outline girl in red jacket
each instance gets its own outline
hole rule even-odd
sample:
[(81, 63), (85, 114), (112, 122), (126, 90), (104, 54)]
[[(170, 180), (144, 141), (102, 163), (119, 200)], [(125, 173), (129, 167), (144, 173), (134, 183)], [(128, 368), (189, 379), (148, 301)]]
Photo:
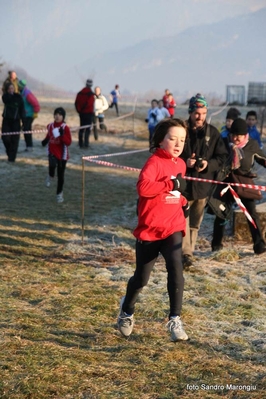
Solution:
[(181, 194), (185, 190), (186, 182), (183, 177), (186, 170), (185, 162), (179, 157), (183, 150), (186, 137), (186, 124), (182, 120), (166, 118), (157, 124), (152, 141), (150, 151), (154, 153), (147, 161), (140, 174), (137, 184), (137, 189), (139, 197), (138, 206), (138, 224), (133, 233), (136, 238), (136, 269), (134, 274), (128, 281), (126, 296), (122, 298), (120, 305), (120, 312), (118, 318), (118, 327), (121, 333), (127, 337), (132, 333), (134, 323), (133, 316), (136, 301), (142, 289), (148, 282), (150, 275), (159, 253), (164, 257), (168, 276), (167, 286), (170, 304), (169, 320), (167, 325), (173, 341), (187, 340), (188, 336), (185, 332), (180, 318), (182, 303), (184, 284), (182, 258), (182, 238), (185, 234), (186, 223), (185, 219), (188, 215), (187, 200)]
[(172, 93), (169, 93), (168, 98), (168, 106), (167, 108), (170, 114), (170, 117), (173, 118), (174, 116), (176, 105), (174, 98)]
[(58, 180), (57, 185), (57, 202), (60, 203), (64, 202), (63, 193), (64, 177), (66, 165), (69, 158), (69, 153), (68, 148), (71, 144), (72, 140), (70, 130), (64, 121), (65, 121), (66, 112), (65, 112), (64, 108), (60, 107), (55, 109), (54, 114), (54, 122), (49, 124), (47, 127), (48, 131), (46, 136), (42, 143), (43, 147), (48, 143), (48, 153), (49, 169), (49, 173), (46, 180), (46, 186), (50, 188), (50, 178), (54, 178), (56, 167)]

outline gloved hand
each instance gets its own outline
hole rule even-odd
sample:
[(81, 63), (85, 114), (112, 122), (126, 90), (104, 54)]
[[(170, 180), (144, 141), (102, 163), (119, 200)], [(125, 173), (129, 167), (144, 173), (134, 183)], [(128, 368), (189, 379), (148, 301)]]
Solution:
[(188, 201), (186, 205), (182, 207), (185, 218), (187, 218), (189, 216), (190, 212), (190, 207)]
[(185, 179), (183, 178), (182, 177), (181, 173), (179, 173), (175, 179), (172, 179), (174, 186), (174, 190), (176, 190), (182, 193), (185, 192), (186, 188), (186, 184), (187, 184)]
[(41, 144), (43, 145), (41, 146), (46, 146), (48, 144), (49, 140), (48, 138), (44, 138), (46, 139), (42, 140)]
[(64, 133), (64, 128), (61, 126), (59, 129), (60, 136), (62, 136)]
[(33, 115), (33, 119), (36, 119), (38, 117), (38, 113), (34, 113)]

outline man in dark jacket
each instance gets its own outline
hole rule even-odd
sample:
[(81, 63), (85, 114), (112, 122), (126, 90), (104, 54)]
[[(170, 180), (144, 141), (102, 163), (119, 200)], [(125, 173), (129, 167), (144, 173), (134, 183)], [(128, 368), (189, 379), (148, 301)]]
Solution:
[(93, 85), (93, 81), (89, 78), (86, 82), (86, 86), (77, 94), (75, 102), (75, 106), (76, 110), (79, 114), (80, 120), (80, 126), (84, 126), (91, 125), (84, 129), (79, 129), (79, 144), (80, 148), (89, 148), (89, 138), (92, 128), (94, 117), (94, 92), (90, 89)]
[[(226, 148), (218, 130), (213, 126), (206, 122), (208, 107), (205, 97), (200, 94), (198, 94), (190, 99), (189, 105), (188, 134), (181, 158), (186, 162), (187, 167), (187, 171), (186, 175), (191, 177), (203, 179), (214, 179), (216, 173), (221, 167), (228, 156)], [(198, 233), (204, 214), (204, 210), (211, 187), (211, 183), (202, 182), (200, 181), (188, 180), (185, 196), (189, 202), (190, 208), (190, 215), (187, 219), (186, 235), (183, 240), (182, 251), (183, 249), (183, 263), (184, 267), (190, 267), (193, 263), (193, 254), (198, 235)]]

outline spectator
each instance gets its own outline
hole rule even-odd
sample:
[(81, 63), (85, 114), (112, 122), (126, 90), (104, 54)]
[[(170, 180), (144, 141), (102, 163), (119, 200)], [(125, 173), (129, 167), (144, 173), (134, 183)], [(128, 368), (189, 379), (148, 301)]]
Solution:
[[(188, 113), (189, 111), (188, 127), (189, 125), (188, 135), (181, 158), (186, 162), (187, 168), (187, 176), (195, 178), (208, 179), (214, 179), (215, 174), (223, 164), (228, 156), (226, 148), (220, 134), (216, 128), (206, 122), (208, 107), (205, 97), (200, 94), (198, 94), (190, 99)], [(193, 265), (193, 256), (200, 226), (204, 215), (204, 209), (207, 202), (207, 198), (211, 187), (211, 183), (191, 180), (187, 184), (187, 188), (184, 194), (188, 200), (190, 208), (190, 215), (187, 219), (186, 235), (183, 241), (183, 264), (185, 268)]]
[[(251, 177), (255, 177), (252, 172), (254, 160), (261, 165), (266, 167), (266, 156), (259, 147), (258, 142), (250, 137), (248, 133), (248, 129), (245, 119), (237, 118), (232, 124), (230, 130), (230, 134), (227, 147), (230, 153), (232, 162), (231, 167), (231, 172), (225, 182), (234, 182), (232, 172), (238, 176)], [(266, 246), (262, 231), (261, 230), (259, 217), (256, 211), (256, 200), (258, 193), (255, 189), (255, 194), (247, 195), (244, 191), (239, 195), (243, 204), (246, 208), (255, 223), (256, 227), (248, 220), (247, 220), (253, 243), (253, 249), (255, 254), (261, 254), (266, 252)], [(217, 204), (217, 209), (212, 208), (217, 216), (216, 217), (214, 223), (212, 244), (212, 249), (214, 252), (223, 248), (222, 242), (225, 228), (226, 220), (220, 216), (221, 203), (226, 200), (222, 198)], [(222, 206), (226, 209), (228, 202), (231, 206), (234, 202), (231, 192), (227, 192), (226, 203)]]
[(13, 84), (14, 88), (14, 93), (19, 93), (18, 86), (19, 79), (18, 79), (15, 71), (9, 71), (8, 74), (8, 76), (4, 82), (2, 88), (2, 92), (3, 94), (7, 93), (7, 91), (9, 84)]
[(236, 108), (233, 107), (228, 109), (226, 117), (226, 123), (221, 129), (221, 135), (223, 139), (229, 139), (230, 131), (231, 126), (234, 120), (238, 118), (241, 114), (241, 112)]
[(169, 112), (163, 105), (163, 100), (159, 100), (158, 105), (158, 114), (157, 118), (158, 122), (165, 118), (170, 117), (170, 113)]
[(181, 194), (187, 183), (183, 178), (186, 168), (185, 162), (179, 158), (184, 146), (186, 135), (186, 125), (182, 120), (169, 118), (161, 121), (156, 127), (150, 149), (153, 153), (144, 166), (139, 176), (137, 187), (139, 197), (138, 208), (138, 224), (133, 233), (136, 238), (136, 268), (133, 276), (129, 279), (125, 297), (121, 298), (118, 320), (118, 330), (126, 337), (130, 336), (133, 331), (135, 306), (138, 297), (143, 288), (147, 284), (154, 265), (160, 252), (164, 258), (168, 275), (167, 284), (170, 305), (168, 326), (172, 341), (184, 341), (188, 339), (180, 317), (182, 308), (184, 283), (182, 259), (182, 238), (185, 233), (185, 218), (188, 212), (187, 201)]
[(114, 106), (116, 110), (117, 117), (119, 117), (118, 100), (121, 96), (119, 90), (119, 86), (120, 85), (116, 84), (114, 90), (113, 89), (110, 93), (111, 104), (110, 102), (110, 108), (114, 108), (112, 107)]
[(170, 92), (169, 89), (165, 89), (165, 93), (162, 100), (163, 100), (163, 106), (167, 109), (168, 109), (169, 97)]
[(108, 109), (108, 103), (106, 97), (101, 94), (101, 90), (99, 86), (96, 86), (94, 90), (95, 94), (94, 99), (95, 97), (94, 106), (94, 127), (93, 125), (94, 132), (94, 136), (95, 140), (98, 140), (97, 121), (98, 119), (99, 123), (100, 129), (106, 132), (107, 132), (107, 129), (105, 124), (104, 123), (104, 111)]
[[(2, 126), (2, 138), (5, 147), (9, 162), (15, 162), (20, 138), (21, 122), (24, 118), (25, 114), (23, 100), (20, 94), (14, 92), (14, 85), (10, 82), (6, 87), (7, 92), (3, 94), (2, 98), (4, 105)], [(13, 132), (16, 132), (16, 134), (9, 134)], [(4, 133), (9, 133), (7, 134), (3, 134)]]
[(147, 123), (148, 121), (149, 139), (149, 143), (151, 143), (155, 128), (158, 123), (158, 117), (159, 113), (158, 106), (158, 101), (155, 99), (154, 98), (151, 102), (151, 107), (148, 111), (148, 115), (146, 121)]
[(89, 148), (89, 140), (94, 118), (94, 92), (90, 89), (93, 85), (93, 81), (89, 78), (86, 82), (86, 86), (77, 94), (75, 102), (75, 108), (79, 115), (80, 119), (80, 126), (89, 126), (79, 130), (79, 148)]
[(168, 110), (170, 114), (170, 117), (173, 118), (174, 116), (176, 104), (172, 93), (169, 93), (168, 98)]
[[(32, 129), (32, 123), (34, 119), (38, 117), (38, 114), (40, 110), (40, 106), (38, 101), (36, 97), (34, 95), (26, 86), (26, 80), (20, 80), (18, 84), (19, 91), (23, 99), (24, 103), (25, 112), (25, 116), (22, 122), (23, 122), (23, 130), (24, 132), (31, 131)], [(24, 133), (24, 137), (26, 145), (26, 147), (25, 151), (31, 151), (33, 150), (33, 146), (32, 133)]]
[(263, 145), (262, 143), (260, 134), (256, 127), (257, 121), (257, 115), (256, 111), (252, 110), (246, 113), (246, 122), (248, 126), (248, 132), (250, 137), (258, 142), (260, 149), (263, 149)]
[(63, 107), (59, 107), (54, 110), (54, 122), (49, 124), (47, 127), (48, 131), (46, 136), (44, 140), (42, 141), (42, 145), (45, 146), (48, 144), (48, 159), (49, 165), (48, 170), (49, 172), (46, 181), (46, 186), (50, 188), (51, 180), (54, 178), (56, 169), (57, 169), (57, 175), (58, 179), (57, 184), (57, 194), (56, 198), (58, 203), (62, 203), (64, 200), (63, 194), (64, 178), (66, 166), (67, 162), (69, 158), (69, 152), (68, 148), (71, 144), (72, 141), (71, 134), (69, 127), (66, 125), (65, 120), (66, 113)]

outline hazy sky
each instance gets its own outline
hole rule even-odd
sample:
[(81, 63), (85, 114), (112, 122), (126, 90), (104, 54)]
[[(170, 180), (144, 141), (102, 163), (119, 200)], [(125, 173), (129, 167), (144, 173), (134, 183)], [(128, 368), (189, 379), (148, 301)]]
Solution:
[(266, 7), (266, 0), (120, 0), (0, 0), (0, 33), (1, 37), (0, 56), (4, 61), (8, 62), (11, 68), (18, 66), (22, 67), (32, 76), (48, 83), (62, 71), (76, 65), (97, 54), (125, 48), (146, 39), (174, 35), (192, 26), (217, 22), (227, 18), (245, 14)]

